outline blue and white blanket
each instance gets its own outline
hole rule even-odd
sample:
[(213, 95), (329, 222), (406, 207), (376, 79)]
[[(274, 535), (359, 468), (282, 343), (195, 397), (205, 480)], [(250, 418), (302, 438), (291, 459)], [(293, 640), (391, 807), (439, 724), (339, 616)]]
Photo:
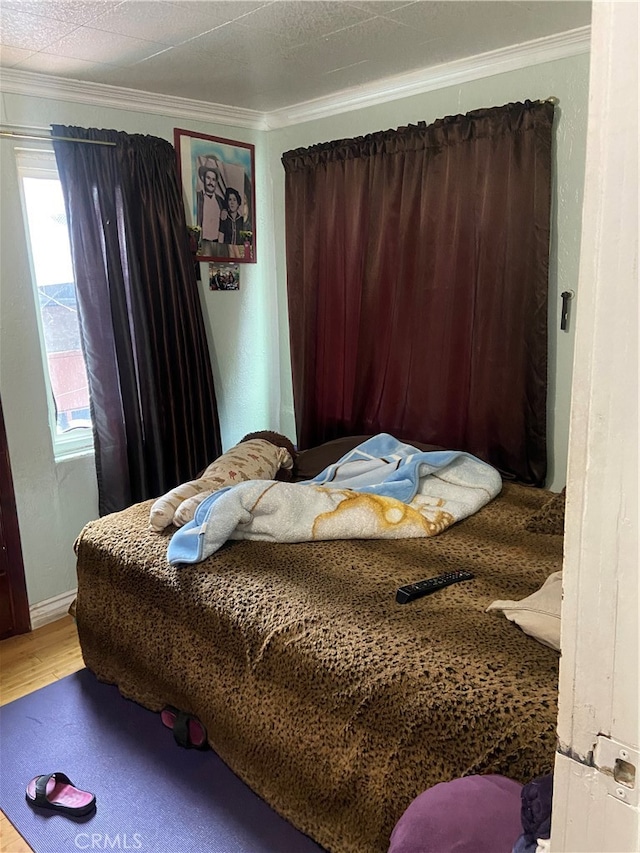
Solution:
[(296, 542), (354, 538), (408, 538), (434, 536), (460, 520), (474, 513), (500, 493), (502, 482), (500, 475), (494, 468), (471, 455), (460, 451), (422, 452), (383, 433), (362, 443), (313, 479), (298, 483), (256, 480), (221, 489), (204, 500), (197, 508), (194, 519), (176, 532), (170, 542), (167, 556), (171, 564), (196, 563), (213, 554), (229, 539), (246, 539), (292, 543)]

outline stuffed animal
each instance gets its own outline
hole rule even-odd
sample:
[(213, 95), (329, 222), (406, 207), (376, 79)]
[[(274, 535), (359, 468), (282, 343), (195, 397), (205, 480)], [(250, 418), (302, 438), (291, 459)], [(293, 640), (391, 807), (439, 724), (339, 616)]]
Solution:
[(273, 431), (261, 431), (248, 434), (236, 445), (212, 462), (197, 479), (179, 485), (155, 501), (150, 510), (149, 528), (156, 532), (161, 532), (170, 524), (179, 527), (192, 520), (198, 505), (214, 491), (248, 480), (263, 479), (290, 479), (295, 457), (295, 448), (288, 438)]

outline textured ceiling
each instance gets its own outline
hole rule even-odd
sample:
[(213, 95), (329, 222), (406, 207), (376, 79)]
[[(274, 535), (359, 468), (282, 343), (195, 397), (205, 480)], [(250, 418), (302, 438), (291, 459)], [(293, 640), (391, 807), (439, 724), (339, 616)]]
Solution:
[(0, 66), (16, 69), (266, 112), (291, 106), (399, 75), (589, 25), (592, 3), (579, 0), (540, 0), (533, 2), (478, 0), (421, 1), (376, 0), (372, 2), (303, 0), (274, 0), (265, 3), (246, 0), (9, 0), (0, 0)]

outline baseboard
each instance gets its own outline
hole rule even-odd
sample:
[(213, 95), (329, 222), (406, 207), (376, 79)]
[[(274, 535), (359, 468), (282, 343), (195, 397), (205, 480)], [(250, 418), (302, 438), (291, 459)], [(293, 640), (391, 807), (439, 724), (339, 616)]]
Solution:
[(36, 604), (30, 607), (30, 617), (32, 630), (62, 618), (67, 615), (70, 606), (77, 594), (77, 589), (73, 589)]

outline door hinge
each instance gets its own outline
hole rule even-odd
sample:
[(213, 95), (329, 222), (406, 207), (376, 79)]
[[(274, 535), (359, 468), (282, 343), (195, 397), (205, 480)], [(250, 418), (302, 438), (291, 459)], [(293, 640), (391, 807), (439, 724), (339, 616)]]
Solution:
[(623, 744), (601, 733), (597, 738), (594, 753), (594, 764), (597, 770), (609, 778), (607, 784), (609, 794), (619, 800), (637, 808), (639, 802), (637, 773), (639, 764), (640, 753), (637, 748)]

